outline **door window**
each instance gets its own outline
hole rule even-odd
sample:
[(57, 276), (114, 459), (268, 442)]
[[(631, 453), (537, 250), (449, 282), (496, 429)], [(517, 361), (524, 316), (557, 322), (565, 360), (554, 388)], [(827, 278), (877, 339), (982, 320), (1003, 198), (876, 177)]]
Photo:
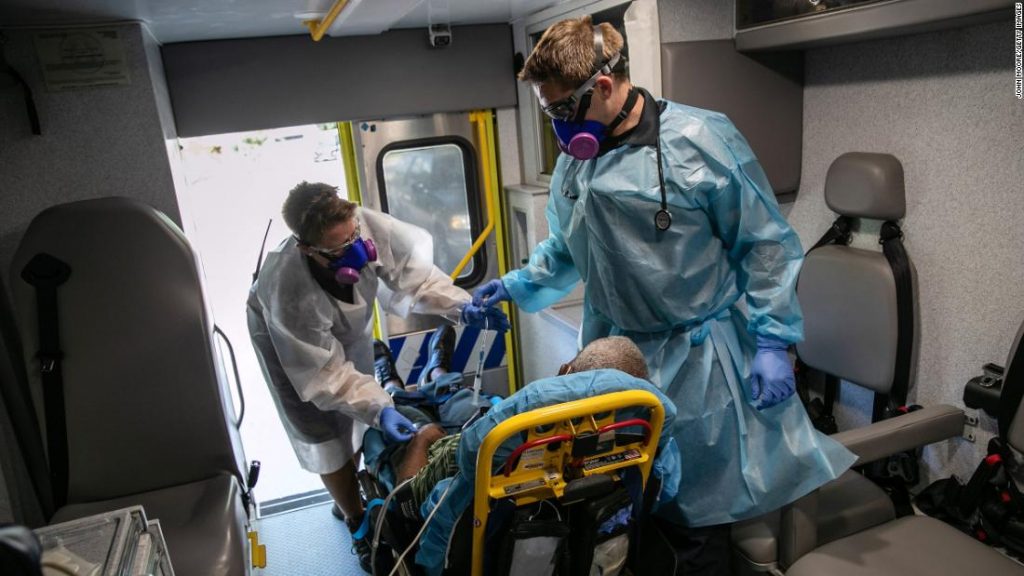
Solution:
[[(393, 143), (382, 150), (377, 162), (382, 209), (398, 219), (421, 227), (433, 236), (434, 264), (447, 273), (451, 273), (469, 250), (479, 232), (479, 213), (474, 152), (470, 144), (457, 136)], [(481, 249), (461, 272), (457, 280), (458, 285), (471, 286), (477, 282), (477, 277), (485, 271), (484, 253)]]

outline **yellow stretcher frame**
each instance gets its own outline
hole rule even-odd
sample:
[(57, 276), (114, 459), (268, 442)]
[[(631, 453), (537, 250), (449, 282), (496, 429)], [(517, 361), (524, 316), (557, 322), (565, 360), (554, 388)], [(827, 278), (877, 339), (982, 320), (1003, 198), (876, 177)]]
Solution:
[[(650, 409), (650, 432), (646, 441), (616, 446), (599, 457), (629, 453), (632, 458), (578, 470), (584, 476), (609, 473), (622, 468), (637, 466), (645, 488), (652, 467), (664, 421), (665, 409), (655, 395), (644, 390), (629, 390), (558, 404), (516, 415), (496, 425), (484, 438), (477, 455), (473, 509), (472, 576), (483, 576), (484, 539), (491, 499), (514, 497), (518, 506), (563, 495), (567, 483), (562, 475), (567, 455), (571, 453), (573, 441), (580, 434), (598, 432), (603, 422), (614, 422), (616, 411), (626, 408), (640, 407)], [(549, 450), (544, 446), (531, 456), (524, 452), (513, 472), (492, 477), (494, 453), (508, 438), (528, 430), (527, 442), (564, 434), (572, 436), (573, 440), (563, 441), (557, 450)]]

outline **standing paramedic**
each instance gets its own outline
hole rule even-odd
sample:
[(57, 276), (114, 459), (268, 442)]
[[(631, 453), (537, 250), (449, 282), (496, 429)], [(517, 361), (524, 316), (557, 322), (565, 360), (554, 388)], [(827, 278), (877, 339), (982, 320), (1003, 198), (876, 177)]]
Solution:
[(527, 312), (539, 311), (566, 297), (581, 278), (586, 283), (581, 346), (607, 335), (626, 335), (643, 351), (654, 381), (679, 410), (672, 435), (679, 446), (683, 473), (675, 504), (659, 509), (664, 528), (683, 555), (686, 574), (728, 574), (729, 524), (781, 507), (840, 475), (856, 458), (837, 443), (814, 430), (794, 392), (793, 370), (786, 348), (802, 338), (802, 318), (794, 287), (803, 258), (799, 239), (780, 212), (766, 176), (743, 137), (724, 115), (654, 98), (628, 80), (622, 37), (609, 23), (596, 26), (587, 17), (559, 22), (546, 31), (525, 63), (519, 79), (532, 85), (563, 150), (552, 174), (547, 212), (550, 235), (535, 248), (527, 265), (477, 289), (473, 302), (489, 307), (508, 299)]

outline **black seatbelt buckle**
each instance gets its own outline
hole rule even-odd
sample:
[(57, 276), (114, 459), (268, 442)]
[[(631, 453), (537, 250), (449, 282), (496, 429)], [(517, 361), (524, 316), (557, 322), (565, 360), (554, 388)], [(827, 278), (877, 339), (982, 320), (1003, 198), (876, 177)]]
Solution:
[(258, 460), (253, 460), (250, 465), (247, 476), (247, 489), (251, 490), (254, 488), (258, 481), (261, 469), (261, 462)]
[(59, 361), (63, 359), (63, 354), (59, 353), (40, 353), (36, 355), (40, 362), (40, 367), (41, 373), (46, 374), (52, 373), (55, 369)]
[(911, 486), (917, 484), (919, 477), (919, 471), (915, 452), (903, 452), (891, 456), (887, 462), (886, 471), (890, 477), (901, 479), (906, 484)]

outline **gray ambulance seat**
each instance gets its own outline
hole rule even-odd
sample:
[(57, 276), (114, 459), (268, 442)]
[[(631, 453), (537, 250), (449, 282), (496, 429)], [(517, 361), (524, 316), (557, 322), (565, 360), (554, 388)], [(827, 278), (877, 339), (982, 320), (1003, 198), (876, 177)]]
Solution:
[(1024, 574), (1024, 567), (939, 520), (924, 516), (908, 516), (884, 523), (850, 537), (841, 539), (820, 547), (800, 558), (785, 574), (789, 576), (862, 576), (866, 574), (883, 575), (1003, 575)]
[[(771, 515), (737, 525), (732, 534), (741, 573), (783, 569), (787, 575), (905, 574), (920, 575), (979, 573), (1024, 574), (1024, 567), (939, 521), (921, 515), (896, 518), (889, 498), (881, 489), (854, 471)], [(896, 326), (895, 283), (884, 255), (844, 246), (827, 246), (811, 252), (806, 259), (797, 290), (805, 316), (805, 342), (797, 346), (802, 359), (810, 366), (886, 394), (892, 381), (897, 337)], [(856, 154), (841, 156), (830, 169), (825, 193), (829, 206), (845, 215), (894, 220), (904, 215), (902, 171), (890, 155)], [(963, 412), (958, 407), (932, 406), (832, 436), (860, 457), (857, 464), (867, 464), (907, 450), (958, 435), (963, 427)], [(776, 535), (775, 556), (766, 541), (766, 533)], [(869, 198), (849, 198), (856, 193)]]
[[(883, 253), (839, 245), (826, 245), (810, 252), (806, 257), (799, 278), (797, 291), (804, 317), (805, 340), (797, 345), (799, 356), (807, 365), (883, 394), (888, 393), (893, 381), (898, 341), (896, 284), (891, 268)], [(837, 158), (829, 168), (824, 193), (827, 206), (843, 216), (897, 221), (905, 215), (905, 198), (902, 165), (890, 154), (848, 153)], [(848, 471), (837, 480), (821, 488), (816, 509), (819, 542), (827, 542), (895, 518), (895, 511), (891, 501), (883, 490), (856, 471)], [(734, 545), (742, 563), (766, 569), (779, 560), (777, 550), (766, 541), (766, 528), (780, 524), (777, 517), (754, 519), (734, 525), (732, 535)]]
[[(795, 561), (787, 572), (787, 576), (805, 576), (823, 574), (842, 576), (858, 574), (942, 575), (975, 574), (1024, 575), (1024, 566), (942, 522), (930, 517), (914, 515), (884, 523), (823, 545), (813, 543), (813, 528), (795, 536), (800, 543), (793, 556)], [(836, 438), (850, 446), (865, 459), (875, 458), (881, 454), (901, 451), (912, 439), (905, 434), (896, 447), (887, 449), (878, 441), (840, 435)], [(1024, 401), (1018, 405), (1010, 425), (1009, 443), (1017, 452), (1024, 452)], [(1015, 377), (1016, 372), (1024, 370), (1024, 362), (1014, 362), (1024, 337), (1024, 323), (1022, 323), (1006, 364), (1006, 378)], [(893, 436), (890, 431), (879, 437), (886, 441)], [(904, 417), (897, 417), (878, 424), (890, 423)]]
[(68, 505), (59, 510), (50, 522), (57, 523), (134, 505), (142, 505), (150, 518), (158, 518), (169, 547), (175, 574), (207, 574), (226, 575), (243, 574), (246, 548), (245, 511), (239, 504), (241, 497), (239, 484), (232, 475), (220, 474), (209, 479), (155, 491), (103, 501)]
[(206, 307), (197, 260), (181, 231), (162, 213), (128, 198), (108, 198), (64, 204), (45, 210), (32, 221), (17, 250), (11, 270), (11, 289), (32, 391), (40, 421), (45, 423), (37, 349), (38, 333), (35, 289), (21, 278), (21, 270), (34, 255), (46, 252), (70, 265), (70, 279), (57, 290), (69, 461), (67, 506), (57, 511), (52, 521), (62, 521), (133, 504), (142, 504), (150, 517), (161, 520), (173, 564), (179, 576), (247, 574), (245, 509), (242, 500), (245, 463), (224, 368), (214, 346), (212, 318)]
[[(805, 317), (805, 340), (797, 345), (798, 355), (807, 365), (880, 394), (889, 394), (894, 381), (898, 344), (898, 312), (896, 282), (889, 262), (881, 251), (861, 249), (843, 245), (829, 245), (810, 252), (807, 256), (798, 283), (798, 295)], [(840, 155), (828, 169), (824, 191), (826, 203), (838, 215), (894, 222), (905, 217), (905, 189), (902, 165), (895, 157), (885, 154), (855, 152)], [(820, 491), (818, 510), (818, 542), (828, 542), (895, 518), (895, 511), (890, 500), (882, 489), (857, 472), (849, 471), (838, 480)], [(916, 270), (910, 260), (911, 277), (916, 279)], [(916, 326), (918, 313), (916, 305), (912, 312)]]

